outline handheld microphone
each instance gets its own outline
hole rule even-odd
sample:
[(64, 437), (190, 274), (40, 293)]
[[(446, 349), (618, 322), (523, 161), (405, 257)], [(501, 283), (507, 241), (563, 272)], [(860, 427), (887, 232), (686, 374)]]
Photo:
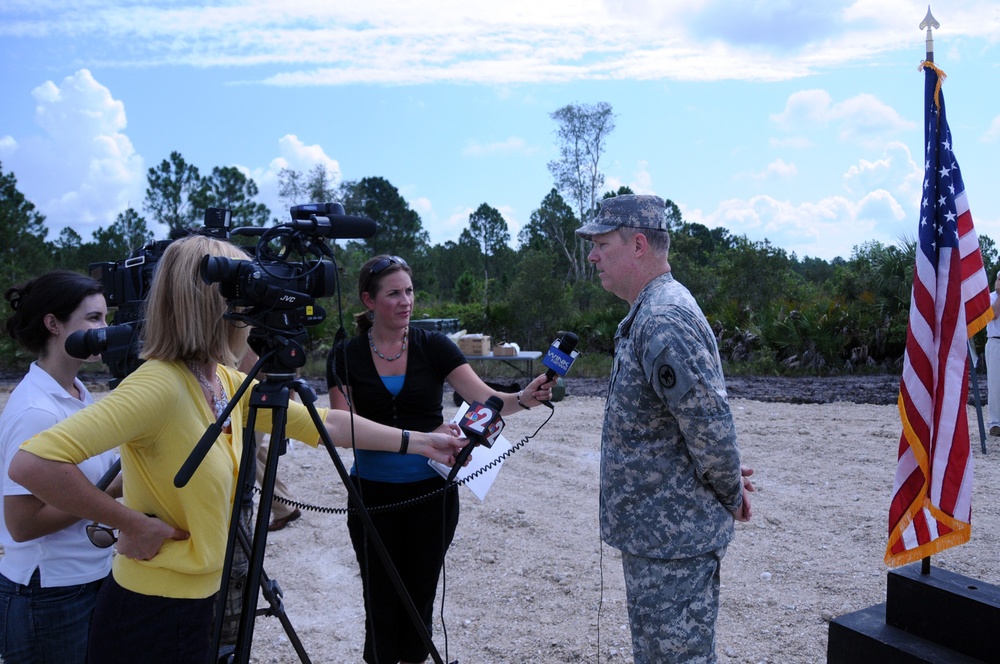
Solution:
[(571, 332), (565, 332), (553, 342), (542, 361), (543, 365), (547, 366), (546, 378), (550, 381), (560, 376), (565, 376), (579, 354), (575, 349), (578, 343), (578, 338), (576, 334)]
[(447, 479), (448, 483), (452, 482), (465, 463), (475, 446), (480, 445), (490, 448), (497, 440), (505, 424), (500, 414), (504, 405), (502, 400), (498, 396), (494, 395), (488, 398), (485, 405), (479, 402), (473, 402), (460, 420), (459, 425), (469, 442), (459, 453)]

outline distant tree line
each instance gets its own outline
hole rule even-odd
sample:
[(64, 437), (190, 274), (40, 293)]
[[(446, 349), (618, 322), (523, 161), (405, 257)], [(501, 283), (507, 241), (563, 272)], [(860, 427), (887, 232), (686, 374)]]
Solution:
[[(524, 348), (544, 349), (561, 330), (576, 331), (586, 354), (610, 354), (614, 333), (628, 306), (602, 289), (587, 258), (590, 246), (573, 232), (597, 210), (600, 199), (633, 192), (626, 187), (607, 192), (600, 162), (616, 120), (609, 104), (571, 104), (552, 113), (560, 157), (547, 164), (554, 183), (518, 235), (515, 249), (504, 217), (486, 201), (476, 206), (458, 240), (432, 245), (420, 218), (390, 181), (378, 176), (340, 182), (321, 164), (306, 172), (284, 168), (279, 174), (279, 197), (287, 205), (340, 200), (347, 214), (375, 219), (380, 232), (368, 239), (339, 240), (333, 245), (340, 276), (340, 301), (323, 303), (329, 314), (326, 322), (310, 329), (314, 351), (328, 348), (342, 321), (361, 308), (356, 292), (359, 267), (374, 254), (402, 255), (413, 268), (417, 299), (414, 317), (458, 319), (461, 330), (490, 334), (495, 341), (514, 341)], [(855, 246), (850, 257), (831, 260), (797, 256), (770, 244), (684, 220), (678, 206), (667, 198), (672, 274), (697, 297), (716, 333), (723, 358), (733, 372), (768, 374), (899, 370), (904, 349), (915, 248), (909, 239), (891, 247), (872, 240)], [(0, 272), (4, 288), (58, 266), (87, 272), (91, 263), (122, 260), (154, 239), (149, 223), (164, 224), (174, 236), (201, 225), (208, 207), (230, 208), (233, 228), (283, 222), (259, 201), (257, 183), (236, 167), (215, 167), (207, 177), (174, 151), (148, 173), (142, 212), (129, 207), (86, 240), (69, 226), (50, 241), (44, 218), (17, 188), (16, 174), (0, 169)], [(0, 366), (9, 369), (25, 365), (8, 338), (0, 341)], [(998, 269), (997, 249), (989, 236), (979, 238), (989, 275)]]

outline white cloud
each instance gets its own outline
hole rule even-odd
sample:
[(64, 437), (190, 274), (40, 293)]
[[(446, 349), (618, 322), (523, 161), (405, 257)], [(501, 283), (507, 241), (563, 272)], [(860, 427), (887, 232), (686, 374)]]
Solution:
[(427, 232), (431, 239), (432, 244), (442, 244), (447, 240), (457, 239), (457, 232), (454, 237), (450, 236), (454, 230), (446, 227), (447, 222), (442, 222), (439, 218), (433, 204), (432, 200), (425, 196), (406, 197), (406, 199), (412, 209), (420, 215), (423, 229)]
[[(723, 226), (736, 235), (745, 235), (753, 241), (766, 240), (800, 256), (814, 256), (829, 260), (837, 256), (849, 257), (857, 244), (870, 239), (894, 246), (909, 229), (908, 219), (915, 217), (920, 198), (923, 173), (922, 164), (915, 163), (906, 144), (896, 141), (886, 143), (882, 140), (879, 157), (872, 159), (860, 158), (844, 172), (842, 179), (845, 195), (831, 195), (804, 202), (783, 200), (767, 195), (722, 201), (713, 211), (694, 210), (683, 214), (688, 221), (696, 221), (710, 227)], [(784, 128), (809, 131), (832, 126), (843, 138), (849, 125), (857, 120), (864, 109), (886, 108), (872, 98), (860, 95), (838, 105), (824, 90), (809, 90), (791, 95), (783, 112), (771, 119)], [(777, 158), (764, 171), (745, 175), (761, 180), (776, 178), (787, 179), (798, 175), (796, 165)], [(869, 123), (869, 127), (879, 127), (890, 134), (903, 125), (893, 113), (883, 113), (880, 120)]]
[(897, 201), (888, 191), (879, 189), (866, 194), (857, 205), (856, 216), (857, 220), (861, 222), (871, 221), (874, 226), (882, 222), (900, 222), (907, 216), (902, 206)]
[(996, 142), (999, 137), (1000, 139), (1000, 114), (999, 116), (994, 117), (988, 129), (980, 138), (981, 142), (992, 143)]
[(411, 208), (423, 217), (424, 216), (433, 214), (433, 206), (431, 200), (425, 197), (416, 197), (411, 200), (407, 200)]
[(472, 207), (464, 207), (456, 209), (445, 218), (439, 222), (436, 229), (427, 228), (432, 237), (440, 237), (440, 243), (451, 241), (457, 241), (463, 230), (468, 227), (469, 217), (476, 209)]
[(788, 49), (822, 40), (840, 29), (839, 16), (843, 2), (828, 1), (820, 3), (800, 2), (796, 0), (772, 0), (768, 2), (746, 2), (742, 0), (709, 0), (702, 3), (699, 12), (693, 16), (692, 26), (698, 33), (709, 39), (722, 39), (735, 43)]
[(841, 196), (826, 197), (816, 202), (796, 204), (766, 196), (755, 196), (747, 200), (733, 199), (721, 202), (715, 211), (709, 213), (681, 208), (686, 221), (702, 224), (710, 228), (722, 226), (735, 235), (744, 235), (754, 241), (768, 240), (774, 246), (779, 246), (801, 258), (808, 256), (830, 260), (838, 256), (846, 258), (850, 256), (854, 247), (864, 241), (875, 240), (888, 245), (896, 244), (905, 231), (906, 212), (889, 192), (880, 190), (869, 193), (856, 202)]
[(772, 162), (762, 171), (749, 173), (745, 176), (755, 180), (768, 180), (777, 179), (788, 180), (793, 178), (798, 175), (798, 170), (794, 163), (786, 163), (782, 158), (777, 158)]
[(649, 163), (645, 160), (641, 160), (636, 163), (635, 169), (631, 175), (625, 178), (612, 175), (606, 176), (604, 190), (607, 191), (616, 191), (623, 186), (628, 186), (635, 194), (647, 194), (664, 195), (656, 191), (652, 181), (652, 177), (648, 169)]
[(836, 129), (840, 140), (856, 140), (865, 145), (879, 145), (885, 138), (911, 129), (916, 126), (914, 122), (904, 119), (891, 107), (870, 94), (861, 94), (836, 104), (826, 90), (812, 89), (797, 92), (790, 95), (782, 112), (771, 115), (771, 120), (782, 129), (791, 132), (806, 132), (832, 127)]
[(36, 101), (35, 121), (45, 133), (17, 138), (8, 136), (3, 138), (4, 152), (10, 152), (5, 169), (16, 172), (19, 188), (46, 217), (46, 224), (53, 236), (70, 224), (86, 240), (97, 227), (110, 225), (118, 214), (130, 206), (140, 211), (144, 194), (145, 174), (142, 157), (136, 153), (127, 135), (124, 103), (113, 98), (110, 90), (95, 80), (89, 70), (81, 69), (58, 84), (48, 80), (31, 92)]
[(16, 139), (8, 135), (0, 137), (0, 157), (5, 157), (14, 153), (18, 147)]
[(462, 152), (462, 156), (475, 157), (480, 157), (501, 154), (534, 154), (538, 149), (530, 147), (525, 139), (517, 137), (510, 137), (503, 141), (483, 144), (473, 140), (468, 141)]
[(771, 120), (781, 128), (789, 130), (826, 124), (833, 98), (825, 90), (813, 89), (800, 91), (790, 95), (782, 112), (771, 116)]
[[(304, 175), (317, 166), (324, 166), (335, 184), (339, 184), (342, 177), (341, 169), (338, 161), (330, 157), (322, 146), (318, 144), (307, 145), (295, 134), (287, 134), (278, 140), (278, 156), (272, 159), (266, 168), (249, 169), (244, 167), (239, 167), (253, 178), (259, 189), (258, 199), (271, 209), (272, 215), (284, 222), (287, 211), (285, 203), (281, 201), (278, 195), (278, 175), (283, 168), (298, 171)], [(302, 203), (319, 201), (299, 201)]]
[(892, 142), (886, 146), (881, 158), (874, 161), (860, 159), (857, 164), (851, 166), (843, 177), (845, 189), (853, 195), (861, 195), (879, 189), (884, 189), (905, 197), (911, 206), (918, 206), (921, 193), (921, 185), (924, 173), (922, 165), (913, 161), (909, 148), (904, 143)]
[(793, 149), (804, 149), (812, 146), (812, 141), (805, 137), (799, 136), (792, 136), (794, 137), (776, 138), (769, 139), (769, 143), (770, 147), (778, 149), (788, 148)]
[(494, 206), (499, 212), (507, 224), (510, 238), (509, 244), (512, 246), (517, 246), (517, 238), (523, 224), (516, 214), (513, 207), (509, 205)]
[[(818, 5), (792, 2), (748, 3), (737, 0), (703, 0), (687, 3), (657, 3), (640, 0), (511, 0), (505, 4), (436, 0), (420, 3), (390, 0), (355, 3), (305, 1), (278, 3), (261, 0), (239, 0), (222, 4), (170, 3), (153, 6), (118, 0), (58, 3), (50, 0), (28, 3), (13, 0), (0, 9), (0, 39), (30, 40), (35, 36), (72, 41), (89, 40), (88, 58), (101, 66), (267, 67), (272, 73), (265, 82), (276, 85), (340, 85), (350, 83), (412, 84), (431, 81), (455, 81), (499, 85), (530, 82), (616, 79), (731, 80), (785, 80), (814, 73), (847, 62), (868, 62), (889, 51), (913, 46), (913, 26), (898, 19), (915, 11), (913, 2), (897, 3), (896, 13), (888, 13), (874, 0), (829, 2)], [(988, 0), (971, 0), (951, 9), (949, 37), (995, 35), (1000, 29), (1000, 19)]]
[(917, 125), (913, 122), (904, 119), (891, 107), (869, 94), (861, 94), (834, 105), (831, 109), (830, 119), (840, 124), (840, 135), (842, 139), (853, 138), (862, 138), (872, 135), (894, 134), (911, 129)]

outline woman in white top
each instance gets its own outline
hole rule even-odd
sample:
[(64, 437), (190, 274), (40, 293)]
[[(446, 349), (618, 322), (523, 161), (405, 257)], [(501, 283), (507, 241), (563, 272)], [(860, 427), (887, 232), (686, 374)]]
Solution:
[[(88, 539), (86, 522), (46, 504), (8, 477), (9, 462), (21, 443), (93, 402), (93, 398), (76, 375), (84, 361), (70, 356), (64, 346), (67, 336), (76, 331), (106, 327), (107, 307), (99, 281), (67, 270), (55, 270), (4, 292), (13, 313), (6, 323), (7, 332), (19, 344), (38, 358), (11, 394), (0, 417), (0, 461), (3, 499), (0, 505), (0, 543), (5, 551), (0, 562), (0, 656), (4, 662), (83, 662), (86, 657), (89, 622), (100, 583), (109, 573), (113, 551), (109, 537), (100, 549)], [(118, 458), (114, 451), (81, 462), (80, 469), (96, 484)], [(120, 480), (107, 490), (120, 493)]]

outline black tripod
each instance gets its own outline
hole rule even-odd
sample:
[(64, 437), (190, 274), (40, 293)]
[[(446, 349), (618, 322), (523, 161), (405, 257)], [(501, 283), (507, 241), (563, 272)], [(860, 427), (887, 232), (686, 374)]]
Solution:
[[(253, 615), (276, 616), (283, 627), (289, 640), (302, 662), (306, 664), (310, 662), (307, 654), (285, 611), (282, 599), (283, 593), (277, 581), (270, 578), (262, 568), (260, 574), (259, 584), (262, 594), (270, 606), (265, 609), (257, 609)], [(222, 664), (232, 661), (232, 657), (235, 652), (235, 645), (221, 645), (222, 635), (225, 619), (225, 609), (231, 577), (228, 573), (224, 578), (217, 609), (213, 640), (213, 652), (218, 652), (217, 663)], [(238, 523), (237, 535), (239, 546), (248, 560), (252, 552), (251, 543), (245, 526), (241, 519)], [(215, 644), (220, 644), (216, 650)]]
[[(249, 563), (235, 648), (221, 660), (227, 663), (248, 663), (257, 609), (258, 587), (268, 586), (272, 591), (278, 586), (269, 580), (264, 584), (263, 563), (279, 455), (285, 452), (285, 431), (290, 391), (294, 390), (307, 410), (346, 488), (350, 502), (361, 518), (369, 538), (377, 551), (433, 661), (438, 664), (443, 662), (386, 549), (357, 490), (352, 482), (315, 406), (316, 394), (305, 381), (295, 377), (293, 370), (303, 365), (305, 354), (299, 344), (284, 337), (255, 338), (256, 328), (251, 333), (251, 346), (262, 355), (232, 398), (228, 407), (208, 429), (175, 477), (175, 486), (184, 486), (222, 432), (222, 425), (256, 376), (263, 371), (267, 377), (253, 388), (239, 472), (230, 523), (229, 535), (213, 635), (212, 652), (219, 652), (225, 600), (232, 571), (235, 546), (249, 546)], [(261, 486), (259, 504), (252, 541), (246, 543), (246, 532), (240, 539), (242, 502), (247, 488), (246, 476), (255, 459), (254, 426), (260, 408), (272, 410), (271, 444)], [(291, 637), (294, 633), (281, 605), (279, 588), (277, 604), (271, 596), (272, 609), (277, 605), (280, 610), (276, 612)], [(291, 639), (302, 662), (310, 661), (297, 638)], [(258, 341), (267, 352), (258, 351)]]

